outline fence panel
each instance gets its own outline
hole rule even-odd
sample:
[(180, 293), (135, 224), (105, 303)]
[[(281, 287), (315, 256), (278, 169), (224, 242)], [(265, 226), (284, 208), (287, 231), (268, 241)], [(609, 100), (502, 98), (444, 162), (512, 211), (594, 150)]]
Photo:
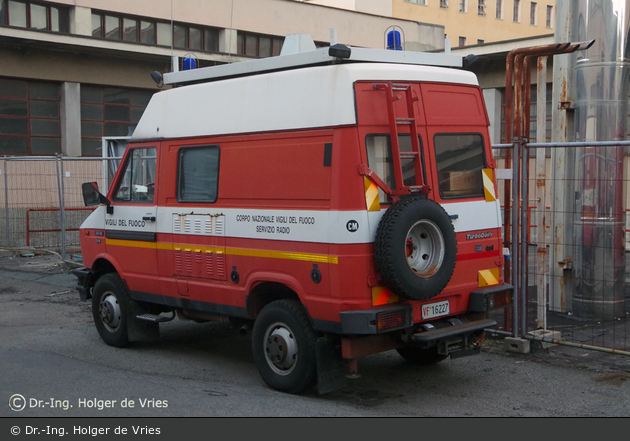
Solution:
[[(529, 171), (521, 174), (521, 202), (524, 198), (529, 202), (520, 209), (519, 224), (526, 226), (512, 250), (524, 271), (524, 280), (517, 281), (521, 287), (518, 299), (518, 329), (511, 331), (517, 336), (622, 354), (630, 356), (630, 301), (628, 297), (626, 246), (627, 225), (626, 214), (628, 187), (628, 165), (624, 148), (606, 143), (596, 146), (573, 143), (564, 145), (542, 144), (525, 144), (524, 155), (530, 158), (525, 164)], [(562, 162), (539, 154), (535, 160), (537, 149), (564, 149), (563, 158), (570, 158), (572, 165), (566, 167)]]
[(0, 247), (19, 250), (47, 249), (64, 253), (76, 253), (79, 248), (79, 238), (78, 229), (91, 211), (84, 206), (82, 197), (81, 186), (83, 182), (97, 181), (102, 189), (103, 177), (103, 158), (26, 157), (12, 158), (0, 158), (0, 216)]

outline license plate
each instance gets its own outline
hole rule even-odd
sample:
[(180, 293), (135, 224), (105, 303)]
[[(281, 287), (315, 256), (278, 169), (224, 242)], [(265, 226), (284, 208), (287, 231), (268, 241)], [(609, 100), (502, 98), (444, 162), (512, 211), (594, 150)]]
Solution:
[(422, 318), (423, 320), (437, 317), (447, 315), (450, 313), (450, 309), (449, 300), (428, 304), (422, 306)]

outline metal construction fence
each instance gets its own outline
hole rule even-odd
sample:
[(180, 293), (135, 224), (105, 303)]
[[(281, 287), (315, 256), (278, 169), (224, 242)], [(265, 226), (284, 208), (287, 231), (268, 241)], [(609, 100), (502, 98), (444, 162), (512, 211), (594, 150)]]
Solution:
[(513, 309), (498, 312), (495, 317), (500, 324), (499, 334), (550, 343), (562, 344), (630, 356), (630, 302), (628, 290), (626, 261), (627, 235), (628, 230), (626, 216), (629, 171), (626, 156), (627, 141), (568, 143), (528, 143), (523, 141), (492, 147), (512, 149), (515, 165), (511, 171), (507, 195), (504, 191), (506, 181), (500, 184), (499, 194), (505, 206), (504, 219), (506, 246), (510, 251), (505, 270), (505, 278), (516, 287)]
[[(499, 325), (496, 334), (568, 345), (630, 355), (630, 307), (626, 279), (626, 214), (629, 173), (625, 150), (630, 142), (609, 143), (528, 144), (522, 143), (497, 145), (495, 152), (513, 148), (513, 158), (529, 158), (510, 170), (501, 167), (502, 155), (498, 155), (498, 194), (506, 208), (504, 219), (507, 247), (510, 251), (505, 268), (505, 279), (515, 286), (514, 307), (492, 313)], [(0, 248), (22, 251), (44, 249), (61, 253), (67, 260), (80, 253), (78, 228), (91, 211), (82, 204), (81, 183), (95, 181), (106, 192), (111, 167), (120, 159), (59, 157), (0, 157)], [(508, 182), (512, 184), (506, 200), (504, 189)]]
[(14, 250), (27, 250), (46, 249), (61, 253), (64, 257), (79, 250), (78, 228), (93, 209), (84, 206), (81, 191), (82, 182), (97, 181), (102, 188), (104, 181), (103, 176), (107, 161), (102, 158), (74, 158), (52, 156), (54, 157), (0, 157), (0, 248)]

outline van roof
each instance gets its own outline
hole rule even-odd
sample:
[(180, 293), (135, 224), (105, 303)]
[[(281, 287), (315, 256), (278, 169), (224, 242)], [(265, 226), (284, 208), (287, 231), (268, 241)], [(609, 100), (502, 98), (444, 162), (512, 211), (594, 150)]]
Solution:
[(433, 82), (478, 85), (476, 75), (464, 70), (422, 65), (358, 62), (301, 68), (189, 85), (167, 90), (154, 94), (133, 134), (132, 139), (179, 138), (313, 128), (321, 128), (357, 124), (354, 95), (354, 83), (358, 81), (406, 81)]
[(175, 84), (179, 85), (211, 81), (250, 75), (315, 66), (345, 63), (367, 62), (422, 65), (460, 68), (463, 64), (463, 58), (452, 54), (386, 50), (380, 49), (350, 47), (339, 44), (333, 46), (293, 53), (284, 52), (293, 40), (288, 36), (280, 56), (270, 57), (240, 62), (167, 73), (163, 75), (164, 84)]

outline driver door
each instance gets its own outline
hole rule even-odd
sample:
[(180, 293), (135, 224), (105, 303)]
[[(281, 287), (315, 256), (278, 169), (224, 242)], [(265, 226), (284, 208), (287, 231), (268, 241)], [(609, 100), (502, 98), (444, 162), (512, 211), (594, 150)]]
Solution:
[(110, 198), (113, 210), (105, 215), (106, 235), (106, 249), (118, 266), (121, 276), (126, 282), (130, 290), (144, 293), (161, 294), (157, 277), (157, 205), (156, 190), (157, 150), (155, 146), (135, 146), (128, 149), (120, 172), (117, 176)]

